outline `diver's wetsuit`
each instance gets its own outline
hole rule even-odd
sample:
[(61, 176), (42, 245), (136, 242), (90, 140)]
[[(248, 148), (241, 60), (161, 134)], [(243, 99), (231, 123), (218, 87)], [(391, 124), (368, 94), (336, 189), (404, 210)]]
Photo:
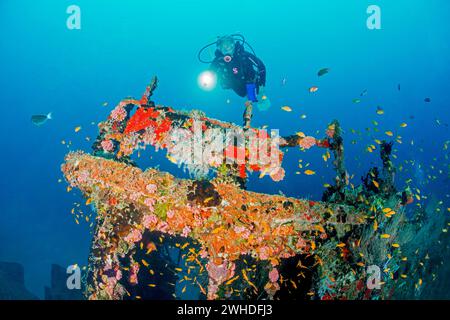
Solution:
[(223, 89), (233, 89), (239, 96), (243, 97), (247, 96), (251, 100), (256, 100), (255, 92), (250, 92), (256, 90), (256, 94), (259, 93), (259, 86), (265, 86), (266, 78), (266, 69), (264, 63), (254, 55), (244, 50), (242, 44), (236, 42), (236, 46), (232, 56), (227, 56), (218, 50), (215, 53), (215, 58), (210, 67), (218, 76), (218, 80)]

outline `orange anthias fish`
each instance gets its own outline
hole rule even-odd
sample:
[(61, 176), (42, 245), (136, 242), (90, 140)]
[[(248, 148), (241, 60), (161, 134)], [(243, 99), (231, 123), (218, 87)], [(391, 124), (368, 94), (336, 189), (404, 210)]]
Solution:
[(149, 242), (146, 246), (147, 252), (146, 250), (146, 254), (150, 254), (152, 252), (157, 250), (157, 248), (155, 244), (153, 243), (155, 242)]

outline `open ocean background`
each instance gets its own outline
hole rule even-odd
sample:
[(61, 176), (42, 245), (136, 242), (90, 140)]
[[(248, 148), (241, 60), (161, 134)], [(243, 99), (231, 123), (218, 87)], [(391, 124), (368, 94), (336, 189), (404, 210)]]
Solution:
[[(50, 264), (55, 263), (65, 267), (72, 264), (86, 265), (92, 234), (87, 222), (76, 224), (70, 212), (75, 202), (85, 202), (77, 192), (66, 193), (66, 183), (57, 183), (62, 177), (60, 166), (69, 150), (91, 151), (86, 136), (94, 140), (97, 134), (97, 126), (90, 123), (102, 121), (119, 101), (128, 96), (140, 97), (152, 76), (158, 75), (160, 82), (154, 97), (155, 102), (181, 109), (200, 109), (212, 117), (241, 124), (245, 99), (219, 88), (210, 92), (200, 90), (196, 78), (207, 66), (197, 61), (197, 51), (220, 35), (241, 32), (267, 66), (267, 94), (273, 106), (266, 112), (255, 111), (252, 125), (279, 129), (282, 136), (299, 131), (321, 138), (328, 123), (337, 118), (345, 131), (346, 165), (355, 185), (372, 165), (380, 165), (378, 150), (370, 154), (365, 149), (376, 139), (390, 138), (383, 133), (389, 129), (402, 137), (403, 144), (395, 144), (396, 165), (403, 164), (404, 171), (396, 176), (397, 187), (402, 188), (409, 177), (427, 198), (443, 200), (445, 209), (449, 207), (449, 173), (448, 150), (443, 150), (444, 142), (449, 140), (450, 62), (450, 2), (446, 0), (377, 0), (317, 1), (291, 0), (274, 1), (260, 0), (197, 1), (151, 0), (146, 1), (66, 0), (0, 0), (0, 103), (1, 107), (0, 208), (0, 261), (18, 262), (24, 265), (26, 286), (42, 299), (45, 285), (50, 285)], [(334, 176), (330, 161), (326, 163), (321, 158), (323, 151), (316, 148), (306, 152), (290, 150), (285, 157), (286, 179), (279, 183), (253, 175), (247, 188), (257, 191), (320, 199), (324, 184)], [(366, 27), (367, 7), (372, 4), (380, 6), (382, 14), (382, 30), (370, 30)], [(68, 30), (66, 9), (71, 3), (81, 7), (81, 30)], [(162, 169), (180, 176), (186, 176), (160, 153), (152, 161)], [(40, 128), (30, 122), (31, 115), (53, 113), (53, 118)], [(299, 158), (317, 172), (315, 176), (297, 175)], [(317, 70), (331, 68), (330, 73), (318, 79)], [(380, 132), (374, 132), (373, 120), (379, 121)], [(314, 95), (307, 91), (313, 85), (320, 89)], [(384, 109), (385, 115), (376, 115), (377, 105)], [(293, 111), (289, 113), (279, 108), (289, 105)], [(72, 142), (71, 146), (61, 144), (63, 140)], [(361, 98), (361, 103), (352, 103), (354, 98)], [(77, 134), (73, 128), (83, 127)], [(431, 103), (424, 102), (424, 98), (431, 98)], [(359, 97), (365, 89), (368, 95)], [(404, 121), (408, 127), (399, 128)]]

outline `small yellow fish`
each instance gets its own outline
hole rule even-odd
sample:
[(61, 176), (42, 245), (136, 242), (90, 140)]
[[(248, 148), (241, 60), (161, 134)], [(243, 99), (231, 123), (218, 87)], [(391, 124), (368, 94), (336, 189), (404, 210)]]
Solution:
[(393, 242), (392, 247), (397, 248), (401, 247), (400, 246), (398, 243), (394, 243)]
[(270, 168), (266, 168), (260, 173), (259, 178), (260, 179), (261, 179), (268, 173), (269, 169)]
[(402, 123), (401, 122), (400, 127), (403, 128), (407, 127), (407, 123)]
[(376, 231), (378, 228), (378, 224), (376, 220), (375, 219), (373, 226), (374, 231)]
[(344, 243), (340, 243), (336, 245), (336, 246), (340, 248), (346, 246), (346, 244)]
[(213, 197), (209, 197), (205, 199), (203, 203), (206, 204), (215, 198)]
[(305, 169), (304, 174), (309, 175), (314, 175), (316, 172), (312, 170), (308, 169), (309, 170), (306, 170)]
[(397, 213), (393, 210), (391, 211), (390, 211), (384, 215), (386, 215), (386, 217), (390, 218), (392, 216), (396, 214)]
[(386, 131), (385, 134), (391, 137), (393, 136), (393, 132), (391, 131)]
[(175, 164), (177, 164), (177, 160), (173, 157), (168, 154), (167, 153), (166, 157), (169, 161)]
[(74, 129), (74, 130), (76, 133), (80, 131), (82, 128), (83, 127), (79, 126)]
[(282, 109), (282, 110), (287, 112), (291, 112), (293, 110), (288, 106), (284, 106), (280, 108)]
[(226, 282), (226, 285), (230, 285), (231, 284), (241, 276), (238, 275), (236, 276), (235, 277), (231, 279)]
[(380, 236), (382, 239), (386, 239), (390, 238), (390, 235), (389, 234), (383, 234)]
[(379, 188), (379, 183), (377, 181), (373, 180), (372, 181), (373, 183), (376, 188)]

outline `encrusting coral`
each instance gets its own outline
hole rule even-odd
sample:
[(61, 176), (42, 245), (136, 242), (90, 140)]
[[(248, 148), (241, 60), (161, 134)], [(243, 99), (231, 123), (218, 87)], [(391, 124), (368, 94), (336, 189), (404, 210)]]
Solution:
[[(364, 222), (362, 215), (345, 206), (284, 197), (280, 195), (267, 195), (242, 190), (236, 185), (211, 181), (209, 190), (202, 193), (197, 186), (197, 181), (177, 179), (171, 175), (154, 169), (143, 171), (138, 168), (114, 161), (78, 152), (67, 155), (63, 170), (71, 186), (82, 191), (97, 207), (98, 219), (113, 226), (112, 229), (100, 226), (95, 236), (102, 240), (103, 252), (108, 255), (100, 258), (99, 262), (111, 260), (118, 264), (118, 253), (125, 254), (142, 239), (142, 234), (146, 230), (193, 238), (201, 245), (201, 256), (208, 259), (207, 268), (210, 274), (209, 298), (215, 298), (215, 288), (233, 276), (234, 262), (244, 255), (249, 255), (260, 260), (268, 260), (273, 267), (279, 265), (281, 259), (311, 252), (311, 241), (322, 241), (328, 238), (327, 230), (333, 229), (340, 225), (357, 225)], [(113, 223), (119, 217), (129, 223), (123, 225)], [(222, 268), (224, 275), (215, 276)], [(118, 296), (115, 291), (110, 298)]]
[[(121, 101), (106, 120), (99, 125), (100, 133), (94, 145), (92, 155), (80, 151), (67, 154), (62, 170), (71, 188), (78, 188), (94, 207), (97, 214), (85, 293), (89, 299), (121, 299), (142, 297), (138, 293), (155, 287), (155, 283), (146, 283), (148, 277), (158, 277), (147, 256), (156, 264), (159, 259), (171, 260), (170, 250), (161, 246), (166, 242), (172, 242), (180, 254), (177, 260), (165, 264), (179, 281), (195, 284), (207, 298), (280, 298), (283, 292), (304, 289), (305, 297), (323, 299), (371, 299), (412, 296), (419, 291), (426, 276), (424, 260), (431, 245), (413, 243), (411, 237), (423, 235), (422, 229), (442, 228), (445, 219), (407, 219), (404, 208), (413, 201), (408, 190), (396, 192), (393, 179), (394, 168), (390, 158), (391, 144), (384, 142), (381, 149), (383, 171), (373, 168), (360, 186), (348, 188), (348, 176), (344, 164), (344, 147), (339, 124), (336, 120), (327, 127), (325, 139), (318, 139), (301, 133), (286, 137), (270, 137), (263, 130), (251, 128), (251, 104), (247, 104), (244, 116), (244, 132), (260, 137), (267, 148), (276, 138), (277, 146), (307, 149), (316, 146), (327, 149), (327, 157), (333, 154), (337, 182), (326, 189), (321, 202), (253, 192), (244, 190), (247, 171), (259, 171), (277, 181), (283, 179), (282, 152), (269, 148), (269, 156), (275, 156), (275, 162), (250, 162), (252, 154), (261, 150), (250, 142), (239, 147), (235, 140), (226, 140), (217, 150), (236, 163), (225, 163), (218, 153), (208, 152), (199, 165), (192, 165), (189, 152), (180, 152), (174, 140), (195, 143), (196, 127), (203, 136), (202, 149), (211, 151), (213, 138), (209, 130), (218, 129), (243, 130), (239, 126), (206, 117), (202, 112), (183, 113), (169, 107), (157, 106), (150, 99), (158, 83), (155, 77), (141, 99), (126, 99)], [(154, 168), (143, 170), (134, 164), (130, 155), (148, 146), (167, 150), (169, 160), (197, 171), (215, 169), (216, 177), (211, 180), (199, 179), (180, 179)], [(367, 286), (368, 266), (381, 266), (380, 285), (375, 289)], [(202, 279), (201, 273), (207, 273), (206, 284)], [(412, 271), (411, 281), (406, 274), (406, 270)], [(179, 268), (182, 260), (187, 268)], [(406, 254), (415, 256), (408, 261)]]

